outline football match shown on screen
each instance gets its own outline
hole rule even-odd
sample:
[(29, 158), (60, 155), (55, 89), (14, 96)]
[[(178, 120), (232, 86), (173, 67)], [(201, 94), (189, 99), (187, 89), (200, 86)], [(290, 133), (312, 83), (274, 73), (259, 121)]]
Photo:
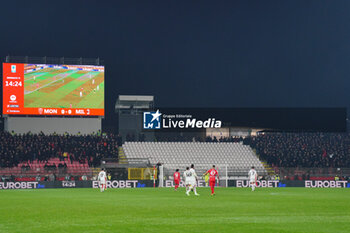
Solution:
[(32, 115), (68, 115), (104, 116), (104, 66), (80, 65), (59, 65), (37, 64), (3, 63), (3, 114)]

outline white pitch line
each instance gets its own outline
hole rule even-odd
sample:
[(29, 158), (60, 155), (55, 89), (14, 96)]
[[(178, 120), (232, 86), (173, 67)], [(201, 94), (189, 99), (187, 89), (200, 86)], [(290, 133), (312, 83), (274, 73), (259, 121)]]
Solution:
[[(41, 76), (45, 74), (45, 73), (42, 74), (36, 75), (32, 75), (35, 76), (35, 79), (36, 78)], [(34, 77), (31, 78), (23, 80), (25, 81), (25, 82), (30, 80), (34, 79), (34, 78)]]
[[(41, 89), (50, 85), (51, 85), (51, 84), (66, 78), (67, 77), (72, 74), (76, 72), (73, 72), (68, 74), (65, 73), (65, 76), (61, 77), (63, 78), (57, 79), (55, 80), (36, 89), (32, 91), (26, 92), (25, 91), (24, 95), (30, 94)], [(58, 76), (53, 76), (55, 77), (59, 76), (57, 75)]]

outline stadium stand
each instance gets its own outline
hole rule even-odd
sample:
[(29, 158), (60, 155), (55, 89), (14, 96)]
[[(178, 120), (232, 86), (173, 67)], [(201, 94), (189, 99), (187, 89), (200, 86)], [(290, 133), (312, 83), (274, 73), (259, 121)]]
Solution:
[(350, 134), (340, 133), (265, 133), (267, 134), (262, 134), (255, 137), (247, 138), (244, 143), (254, 148), (261, 158), (274, 166), (281, 167), (350, 167)]
[[(165, 134), (158, 133), (156, 136), (156, 140), (159, 142), (208, 142), (239, 142), (243, 141), (243, 138), (238, 136), (232, 137), (234, 136), (228, 137), (222, 137), (218, 138), (214, 136), (215, 137), (209, 137), (209, 136), (204, 138), (202, 137), (195, 137), (187, 135), (180, 135), (178, 134), (172, 135), (169, 133), (163, 133)], [(136, 141), (131, 139), (134, 138), (136, 136), (128, 135), (127, 134), (126, 141)]]
[(244, 139), (244, 144), (249, 145), (256, 151), (260, 158), (272, 166), (276, 174), (279, 174), (283, 179), (294, 180), (333, 180), (338, 176), (342, 179), (348, 179), (350, 171), (350, 135), (346, 133), (270, 133), (272, 132)]
[(214, 164), (229, 167), (231, 171), (243, 172), (245, 175), (251, 166), (255, 166), (257, 170), (260, 174), (266, 174), (266, 171), (264, 167), (250, 147), (241, 143), (213, 142), (124, 142), (123, 147), (125, 154), (128, 159), (145, 159), (145, 158), (149, 159), (151, 164), (155, 164), (159, 162), (163, 163), (166, 168), (172, 170), (179, 168), (183, 170), (187, 165), (194, 164), (203, 169), (207, 169)]
[(115, 135), (111, 134), (74, 136), (70, 135), (58, 135), (28, 134), (18, 135), (5, 132), (0, 132), (0, 175), (5, 176), (15, 176), (17, 180), (22, 176), (21, 180), (31, 179), (35, 176), (45, 177), (46, 178), (54, 174), (58, 180), (62, 178), (63, 174), (68, 174), (72, 176), (81, 176), (91, 173), (91, 167), (99, 167), (102, 158), (111, 157), (117, 157), (118, 151), (117, 141)]
[[(166, 169), (171, 173), (177, 168), (181, 170), (193, 163), (199, 174), (215, 163), (223, 173), (223, 167), (227, 167), (230, 172), (229, 176), (240, 176), (245, 175), (251, 166), (255, 166), (259, 174), (271, 176), (278, 173), (282, 179), (303, 179), (332, 180), (335, 176), (348, 177), (350, 162), (350, 135), (343, 133), (263, 133), (256, 136), (244, 138), (203, 138), (199, 140), (195, 138), (173, 138), (175, 141), (165, 137), (161, 140), (170, 140), (159, 142), (125, 142), (122, 147), (117, 147), (121, 144), (119, 135), (107, 134), (74, 136), (70, 135), (59, 135), (29, 134), (18, 135), (7, 132), (0, 132), (0, 176), (14, 176), (17, 180), (36, 179), (38, 175), (43, 179), (48, 179), (54, 174), (57, 180), (66, 178), (64, 174), (68, 174), (72, 176), (81, 176), (92, 173), (92, 168), (101, 166), (101, 158), (108, 158), (118, 159), (118, 151), (123, 151), (123, 161), (119, 161), (120, 164), (128, 165), (147, 161), (147, 164), (152, 166), (160, 162), (164, 164)], [(271, 175), (269, 168), (274, 169)]]

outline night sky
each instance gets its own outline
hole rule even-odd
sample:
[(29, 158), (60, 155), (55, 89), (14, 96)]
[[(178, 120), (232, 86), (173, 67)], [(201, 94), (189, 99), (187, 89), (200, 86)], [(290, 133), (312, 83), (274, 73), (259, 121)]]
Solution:
[(0, 17), (0, 56), (3, 62), (6, 55), (21, 56), (75, 57), (102, 58), (106, 67), (106, 102), (107, 118), (114, 110), (115, 100), (119, 94), (154, 95), (156, 99), (156, 105), (164, 107), (350, 107), (350, 1), (260, 1), (147, 1), (143, 0), (131, 1), (2, 1)]

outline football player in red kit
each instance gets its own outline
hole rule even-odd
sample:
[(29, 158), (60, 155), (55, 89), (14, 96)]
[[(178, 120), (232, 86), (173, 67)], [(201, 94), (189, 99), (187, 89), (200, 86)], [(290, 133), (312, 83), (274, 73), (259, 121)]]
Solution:
[(181, 175), (180, 177), (179, 169), (176, 169), (176, 171), (173, 176), (174, 176), (175, 191), (177, 191), (177, 189), (179, 186)]
[(209, 185), (211, 189), (211, 195), (215, 195), (214, 190), (216, 182), (216, 177), (217, 175), (219, 181), (219, 175), (216, 169), (215, 170), (215, 165), (213, 165), (212, 169), (208, 170), (204, 175), (208, 174), (209, 172)]

